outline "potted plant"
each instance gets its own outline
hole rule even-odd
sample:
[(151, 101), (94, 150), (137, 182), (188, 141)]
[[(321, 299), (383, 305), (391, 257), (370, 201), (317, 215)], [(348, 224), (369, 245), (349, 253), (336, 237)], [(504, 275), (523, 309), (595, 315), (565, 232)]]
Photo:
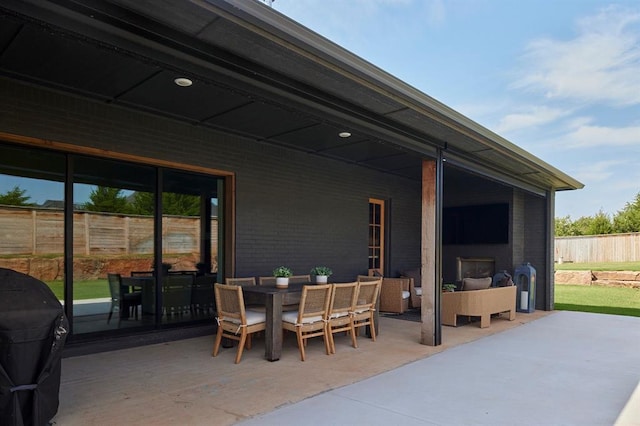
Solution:
[(325, 266), (317, 266), (312, 269), (311, 269), (310, 273), (316, 277), (316, 283), (327, 283), (328, 278), (331, 274), (332, 276), (332, 271), (329, 267)]
[(443, 292), (454, 292), (456, 288), (456, 285), (454, 284), (443, 284), (442, 288)]
[(289, 277), (293, 275), (292, 270), (284, 266), (279, 266), (273, 270), (273, 274), (276, 279), (276, 287), (280, 288), (284, 288), (288, 287), (288, 281)]

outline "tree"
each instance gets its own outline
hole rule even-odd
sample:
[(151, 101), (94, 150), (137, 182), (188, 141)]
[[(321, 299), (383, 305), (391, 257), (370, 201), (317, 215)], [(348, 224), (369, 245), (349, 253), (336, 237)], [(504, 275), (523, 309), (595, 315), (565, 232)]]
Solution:
[(586, 235), (595, 235), (610, 234), (613, 232), (613, 228), (612, 223), (608, 215), (601, 210), (588, 222), (587, 231)]
[(99, 186), (91, 192), (89, 197), (90, 201), (86, 203), (84, 207), (86, 210), (98, 212), (123, 213), (130, 213), (129, 204), (126, 197), (121, 194), (121, 189)]
[[(173, 193), (163, 193), (163, 214), (170, 215), (193, 216), (199, 216), (200, 212), (200, 197), (192, 195)], [(155, 199), (153, 193), (143, 192), (137, 192), (132, 196), (131, 207), (131, 213), (143, 215), (152, 215), (155, 208)]]
[(8, 205), (21, 206), (30, 206), (34, 204), (27, 201), (32, 197), (25, 195), (26, 190), (20, 189), (17, 185), (12, 189), (3, 194), (0, 194), (0, 204)]
[(153, 193), (147, 192), (134, 192), (131, 202), (131, 211), (133, 214), (144, 215), (153, 215), (155, 207), (155, 198)]
[(571, 236), (575, 235), (575, 228), (571, 219), (569, 215), (564, 217), (558, 218), (555, 219), (555, 236)]
[(199, 216), (200, 212), (200, 197), (198, 196), (174, 193), (163, 193), (163, 214), (172, 215), (195, 216)]
[(613, 219), (613, 224), (614, 232), (619, 233), (636, 232), (640, 232), (640, 192), (637, 193), (633, 202), (627, 202), (624, 208), (615, 215)]

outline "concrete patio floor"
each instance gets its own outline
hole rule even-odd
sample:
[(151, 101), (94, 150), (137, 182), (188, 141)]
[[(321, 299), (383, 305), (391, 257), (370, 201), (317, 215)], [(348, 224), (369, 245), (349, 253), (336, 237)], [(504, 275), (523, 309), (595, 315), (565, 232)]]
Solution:
[[(326, 356), (321, 339), (312, 339), (307, 349), (307, 361), (301, 363), (294, 335), (286, 335), (281, 361), (271, 363), (263, 359), (264, 345), (260, 338), (256, 339), (253, 349), (245, 352), (239, 365), (234, 364), (235, 349), (222, 349), (219, 357), (211, 358), (213, 336), (209, 336), (63, 359), (59, 411), (53, 421), (57, 425), (118, 425), (122, 424), (157, 425), (303, 424), (307, 425), (344, 424), (532, 424), (574, 424), (607, 425), (614, 424), (640, 380), (640, 318), (580, 313), (537, 311), (531, 314), (518, 314), (516, 320), (492, 319), (490, 328), (480, 329), (476, 323), (455, 328), (443, 327), (443, 346), (431, 347), (418, 344), (421, 324), (390, 318), (380, 318), (381, 331), (377, 343), (360, 336), (358, 349), (351, 348), (348, 336), (336, 338), (337, 354)], [(631, 403), (622, 426), (640, 420)]]

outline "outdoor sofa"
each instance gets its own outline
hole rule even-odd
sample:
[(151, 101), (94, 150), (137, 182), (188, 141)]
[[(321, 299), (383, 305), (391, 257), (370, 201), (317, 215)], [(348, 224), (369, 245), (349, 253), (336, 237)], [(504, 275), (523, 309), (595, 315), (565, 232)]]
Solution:
[(511, 285), (504, 287), (490, 287), (491, 283), (491, 277), (478, 279), (468, 278), (463, 279), (462, 291), (448, 292), (443, 292), (441, 302), (441, 314), (442, 324), (450, 326), (457, 326), (457, 316), (480, 317), (480, 328), (484, 328), (489, 327), (491, 315), (502, 313), (508, 313), (508, 319), (511, 321), (515, 320), (516, 314), (516, 286)]

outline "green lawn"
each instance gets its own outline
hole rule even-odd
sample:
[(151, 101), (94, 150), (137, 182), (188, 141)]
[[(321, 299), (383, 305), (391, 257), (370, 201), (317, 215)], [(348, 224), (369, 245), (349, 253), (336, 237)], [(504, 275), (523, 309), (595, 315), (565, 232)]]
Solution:
[(640, 262), (601, 262), (597, 263), (569, 263), (555, 264), (555, 270), (582, 270), (605, 271), (640, 271)]
[(635, 288), (598, 286), (555, 285), (555, 310), (562, 310), (601, 313), (619, 315), (636, 316), (640, 317), (640, 289)]
[[(110, 292), (107, 279), (100, 279), (98, 280), (92, 280), (76, 281), (74, 284), (74, 299), (78, 300), (82, 299), (105, 298), (110, 298)], [(63, 295), (63, 281), (59, 280), (60, 281), (51, 281), (47, 283), (57, 297), (62, 301)]]

